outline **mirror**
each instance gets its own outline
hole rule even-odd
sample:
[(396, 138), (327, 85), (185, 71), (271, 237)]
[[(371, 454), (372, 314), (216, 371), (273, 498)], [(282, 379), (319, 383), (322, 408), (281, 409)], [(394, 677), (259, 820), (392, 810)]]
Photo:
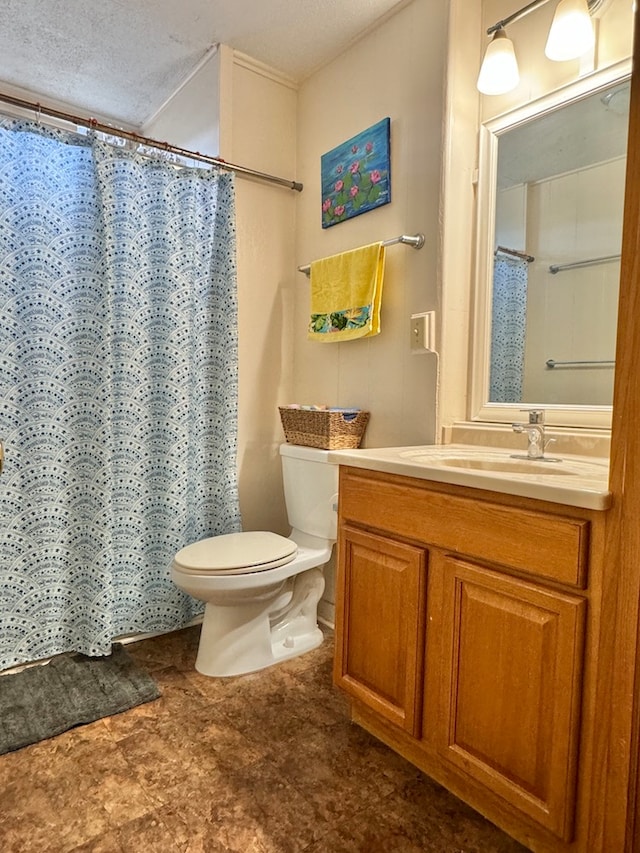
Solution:
[(484, 223), (479, 236), (478, 308), (482, 316), (476, 319), (476, 378), (481, 387), (476, 393), (476, 417), (483, 420), (518, 420), (512, 409), (538, 406), (547, 410), (547, 421), (570, 425), (608, 425), (612, 402), (629, 103), (629, 73), (595, 76), (540, 102), (484, 125), (479, 184), (479, 223)]

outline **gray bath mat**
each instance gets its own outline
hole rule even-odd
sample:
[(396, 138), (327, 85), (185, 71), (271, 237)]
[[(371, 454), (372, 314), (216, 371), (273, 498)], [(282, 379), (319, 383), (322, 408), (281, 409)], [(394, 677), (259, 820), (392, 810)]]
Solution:
[(46, 665), (31, 667), (18, 673), (0, 676), (0, 755), (60, 734), (78, 725), (85, 724), (123, 711), (158, 698), (160, 693), (154, 680), (136, 665), (121, 645), (116, 644), (108, 657), (88, 657), (81, 654), (56, 658)]

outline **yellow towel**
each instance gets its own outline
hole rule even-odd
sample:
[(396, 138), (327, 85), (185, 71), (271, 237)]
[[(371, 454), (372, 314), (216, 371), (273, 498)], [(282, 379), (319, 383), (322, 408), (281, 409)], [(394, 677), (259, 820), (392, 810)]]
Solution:
[(317, 261), (311, 263), (311, 315), (308, 333), (308, 339), (324, 342), (339, 342), (378, 334), (380, 330), (380, 314), (385, 258), (385, 248), (380, 242)]

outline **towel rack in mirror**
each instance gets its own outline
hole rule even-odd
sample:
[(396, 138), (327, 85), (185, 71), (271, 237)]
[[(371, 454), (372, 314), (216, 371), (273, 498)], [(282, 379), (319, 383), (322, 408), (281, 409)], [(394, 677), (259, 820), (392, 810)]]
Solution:
[(621, 254), (615, 254), (568, 263), (549, 265), (549, 272), (554, 275), (561, 271), (580, 268), (607, 263), (621, 259)]
[[(409, 245), (417, 249), (421, 249), (425, 243), (425, 236), (421, 232), (414, 235), (402, 235), (382, 242), (382, 246), (386, 247), (401, 243)], [(304, 266), (299, 266), (298, 271), (303, 273), (308, 276), (310, 275), (310, 265), (306, 265)]]
[(549, 370), (559, 366), (565, 367), (584, 366), (600, 366), (611, 367), (615, 366), (615, 360), (592, 360), (570, 361), (557, 361), (550, 358), (544, 363)]

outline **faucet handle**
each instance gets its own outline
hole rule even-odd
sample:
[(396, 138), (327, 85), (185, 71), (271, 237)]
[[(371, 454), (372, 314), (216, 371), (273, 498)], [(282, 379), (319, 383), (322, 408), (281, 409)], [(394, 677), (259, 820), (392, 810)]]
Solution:
[(539, 409), (521, 409), (520, 411), (528, 413), (528, 420), (529, 424), (536, 424), (543, 425), (545, 421), (545, 410)]

